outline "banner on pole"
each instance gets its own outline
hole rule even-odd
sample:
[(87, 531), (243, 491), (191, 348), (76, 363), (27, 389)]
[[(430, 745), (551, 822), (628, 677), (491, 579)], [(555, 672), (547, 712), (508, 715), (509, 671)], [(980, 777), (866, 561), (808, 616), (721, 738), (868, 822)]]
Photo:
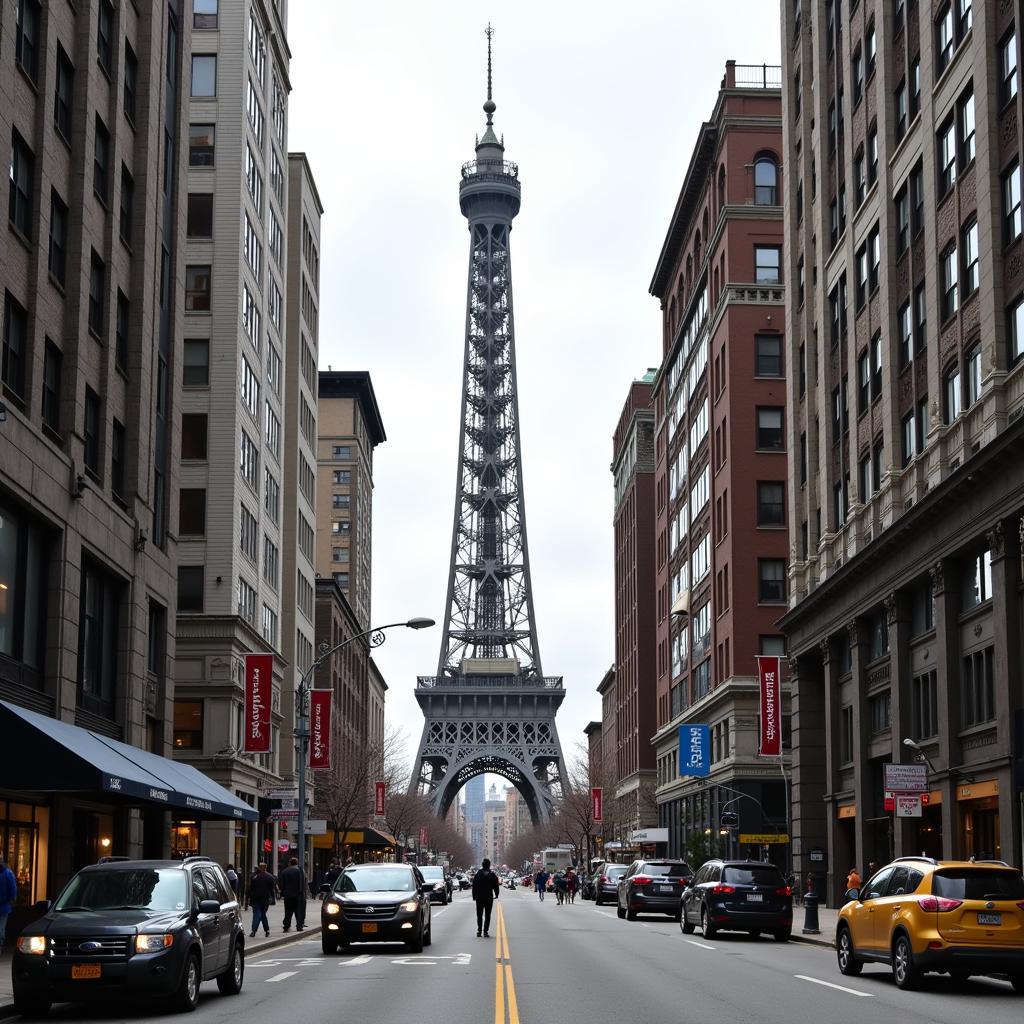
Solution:
[(592, 787), (592, 818), (594, 823), (603, 823), (603, 787)]
[(328, 770), (331, 766), (332, 704), (333, 690), (325, 689), (312, 689), (310, 693), (310, 729), (309, 762), (308, 767), (312, 770)]
[(760, 691), (760, 733), (759, 756), (768, 757), (780, 757), (782, 752), (780, 665), (780, 658), (776, 656), (757, 656)]
[(245, 716), (243, 742), (243, 751), (249, 753), (267, 753), (271, 751), (271, 717), (273, 670), (273, 654), (246, 654), (245, 659)]
[(375, 815), (381, 817), (385, 816), (386, 783), (383, 781), (375, 781)]
[(421, 827), (419, 834), (419, 846), (424, 847), (428, 845), (428, 831), (426, 827)]
[(710, 727), (705, 724), (679, 726), (679, 776), (706, 777), (710, 771)]

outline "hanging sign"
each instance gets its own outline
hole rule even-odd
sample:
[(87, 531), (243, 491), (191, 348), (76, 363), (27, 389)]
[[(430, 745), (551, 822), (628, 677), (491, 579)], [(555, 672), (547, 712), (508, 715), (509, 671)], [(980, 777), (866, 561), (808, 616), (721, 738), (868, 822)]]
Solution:
[(375, 815), (382, 818), (385, 814), (386, 784), (385, 781), (375, 781)]
[(331, 768), (331, 740), (332, 704), (333, 690), (325, 689), (312, 689), (310, 693), (310, 723), (309, 768), (313, 770), (326, 770)]
[(710, 727), (705, 724), (679, 726), (679, 776), (707, 777), (710, 770)]
[(780, 669), (780, 658), (776, 656), (757, 656), (760, 691), (760, 733), (759, 756), (768, 757), (780, 757), (782, 752)]
[(594, 823), (603, 823), (603, 787), (592, 787), (592, 818)]
[(271, 751), (271, 716), (273, 669), (273, 654), (246, 654), (245, 659), (245, 713), (243, 743), (243, 751), (249, 753), (267, 753)]

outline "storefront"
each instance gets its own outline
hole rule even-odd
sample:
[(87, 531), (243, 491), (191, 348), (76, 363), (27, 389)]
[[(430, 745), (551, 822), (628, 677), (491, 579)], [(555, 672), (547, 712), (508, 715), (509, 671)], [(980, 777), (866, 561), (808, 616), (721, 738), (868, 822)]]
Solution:
[(325, 834), (312, 837), (314, 877), (319, 877), (327, 868), (332, 859), (337, 859), (343, 864), (350, 862), (359, 863), (394, 861), (395, 851), (398, 841), (388, 833), (370, 827), (362, 829), (352, 830), (340, 835), (337, 847), (335, 846), (334, 833), (330, 830)]
[(998, 780), (988, 779), (957, 786), (956, 792), (961, 830), (960, 843), (963, 858), (992, 859), (1003, 859), (1000, 835), (999, 787)]

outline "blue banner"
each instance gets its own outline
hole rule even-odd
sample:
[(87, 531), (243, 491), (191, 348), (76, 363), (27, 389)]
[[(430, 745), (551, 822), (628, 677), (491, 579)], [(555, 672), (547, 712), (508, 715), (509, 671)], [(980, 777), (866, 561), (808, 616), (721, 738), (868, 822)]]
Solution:
[(706, 777), (710, 770), (710, 729), (708, 725), (699, 724), (697, 725), (683, 725), (679, 727), (679, 776), (687, 776)]

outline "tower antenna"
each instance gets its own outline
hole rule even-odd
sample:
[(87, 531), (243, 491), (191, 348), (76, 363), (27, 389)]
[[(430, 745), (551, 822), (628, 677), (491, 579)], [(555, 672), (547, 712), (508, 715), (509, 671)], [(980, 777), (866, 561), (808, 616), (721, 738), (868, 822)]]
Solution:
[(489, 22), (484, 34), (487, 36), (487, 98), (483, 108), (487, 116), (487, 126), (493, 125), (493, 116), (496, 106), (492, 98), (492, 45), (491, 41), (494, 34), (494, 30)]

